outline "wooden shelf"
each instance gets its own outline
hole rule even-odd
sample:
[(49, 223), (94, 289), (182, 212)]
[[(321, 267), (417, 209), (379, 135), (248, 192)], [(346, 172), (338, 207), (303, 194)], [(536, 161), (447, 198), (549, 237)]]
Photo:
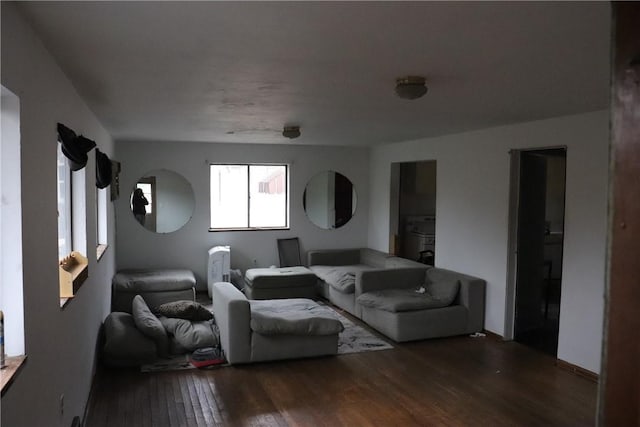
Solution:
[(88, 259), (78, 252), (74, 251), (60, 262), (59, 269), (59, 274), (60, 298), (73, 298), (82, 284), (88, 276)]
[(20, 355), (22, 356), (9, 357), (5, 359), (6, 365), (4, 368), (0, 369), (0, 373), (1, 395), (4, 395), (6, 391), (9, 387), (15, 378), (26, 361), (27, 355)]

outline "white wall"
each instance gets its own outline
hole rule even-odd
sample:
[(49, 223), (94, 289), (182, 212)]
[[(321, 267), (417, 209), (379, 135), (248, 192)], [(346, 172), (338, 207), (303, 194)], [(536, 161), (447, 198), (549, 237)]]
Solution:
[[(59, 308), (56, 181), (56, 123), (61, 122), (96, 141), (100, 149), (111, 157), (114, 148), (110, 137), (78, 95), (74, 88), (24, 20), (13, 3), (1, 2), (1, 35), (2, 84), (20, 99), (23, 253), (25, 347), (28, 361), (10, 388), (2, 397), (2, 426), (69, 426), (74, 415), (83, 415), (88, 397), (95, 365), (97, 337), (101, 322), (109, 312), (110, 298), (110, 282), (115, 269), (114, 207), (108, 206), (109, 246), (100, 262), (96, 261), (95, 187), (94, 156), (90, 153), (86, 176), (86, 229), (89, 264), (89, 277), (73, 300), (63, 309)], [(64, 393), (65, 413), (60, 412), (60, 397)]]
[(390, 179), (392, 162), (427, 160), (437, 160), (436, 243), (436, 265), (474, 275), (487, 280), (485, 328), (500, 335), (504, 334), (507, 256), (510, 149), (556, 146), (567, 146), (566, 212), (562, 296), (558, 354), (559, 358), (594, 372), (599, 372), (602, 331), (606, 236), (606, 218), (608, 167), (608, 111), (558, 118), (441, 137), (381, 146), (371, 151), (369, 187), (377, 190), (369, 195), (369, 246), (381, 250), (388, 249), (390, 213)]
[[(253, 266), (266, 267), (279, 264), (276, 243), (276, 238), (299, 237), (303, 256), (308, 249), (357, 247), (366, 246), (368, 221), (368, 150), (361, 148), (318, 147), (293, 145), (227, 144), (175, 142), (126, 142), (116, 141), (117, 158), (122, 161), (120, 197), (116, 204), (118, 242), (117, 251), (117, 268), (188, 268), (195, 272), (200, 290), (206, 289), (207, 250), (216, 245), (231, 245), (231, 266), (243, 271)], [(209, 163), (290, 163), (290, 230), (210, 232)], [(192, 218), (184, 227), (174, 233), (156, 234), (141, 227), (135, 220), (129, 208), (129, 198), (137, 180), (152, 169), (167, 169), (179, 173), (191, 183), (195, 196), (195, 210)], [(302, 206), (303, 193), (307, 182), (316, 174), (326, 170), (334, 170), (343, 174), (354, 183), (358, 196), (358, 205), (354, 218), (338, 230), (323, 230), (313, 225), (307, 218)]]

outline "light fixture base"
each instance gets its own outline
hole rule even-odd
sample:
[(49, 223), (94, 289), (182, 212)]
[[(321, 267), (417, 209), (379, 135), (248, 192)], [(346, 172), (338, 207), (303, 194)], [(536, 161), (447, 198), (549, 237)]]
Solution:
[(428, 89), (426, 85), (426, 78), (419, 76), (404, 76), (396, 79), (396, 84), (395, 91), (398, 97), (411, 100), (419, 98), (423, 96), (427, 93)]
[(282, 134), (285, 137), (291, 139), (297, 138), (301, 135), (300, 128), (299, 126), (284, 126), (284, 128)]

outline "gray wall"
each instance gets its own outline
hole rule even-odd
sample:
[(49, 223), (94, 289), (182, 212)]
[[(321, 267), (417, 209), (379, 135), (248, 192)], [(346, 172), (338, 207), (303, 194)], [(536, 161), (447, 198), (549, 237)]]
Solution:
[[(86, 231), (90, 275), (73, 300), (63, 309), (59, 307), (56, 178), (56, 123), (61, 122), (96, 141), (101, 150), (112, 158), (113, 145), (110, 137), (78, 95), (70, 82), (17, 11), (15, 4), (2, 2), (2, 32), (1, 36), (2, 84), (20, 98), (23, 242), (25, 343), (28, 360), (16, 380), (2, 397), (1, 425), (6, 426), (69, 426), (74, 415), (83, 415), (94, 372), (98, 331), (110, 308), (110, 282), (115, 270), (115, 239), (114, 212), (111, 202), (108, 207), (108, 248), (100, 261), (96, 260), (96, 198), (94, 154), (90, 152), (86, 175)], [(64, 394), (64, 415), (60, 410), (60, 397)]]
[(369, 247), (386, 250), (389, 244), (391, 163), (395, 162), (437, 159), (436, 243), (436, 265), (474, 275), (487, 280), (485, 328), (500, 335), (505, 332), (507, 289), (507, 255), (510, 149), (567, 146), (567, 165), (564, 257), (558, 358), (599, 373), (603, 317), (603, 304), (607, 232), (607, 204), (609, 119), (607, 110), (593, 113), (558, 118), (441, 137), (381, 146), (372, 151), (370, 167), (370, 188), (378, 189), (371, 193), (369, 213)]
[[(368, 223), (368, 150), (361, 148), (322, 147), (293, 145), (228, 144), (175, 142), (137, 142), (117, 141), (116, 146), (117, 157), (122, 161), (121, 196), (116, 205), (118, 242), (117, 251), (118, 268), (189, 268), (196, 274), (199, 289), (206, 289), (206, 276), (207, 250), (216, 245), (231, 245), (231, 267), (243, 270), (254, 266), (263, 267), (279, 264), (276, 243), (276, 238), (299, 237), (302, 251), (319, 248), (337, 248), (366, 246)], [(290, 230), (209, 232), (210, 211), (209, 206), (209, 163), (288, 163), (290, 167)], [(137, 180), (151, 169), (168, 169), (183, 175), (192, 185), (195, 196), (195, 209), (192, 219), (182, 228), (172, 233), (156, 234), (141, 227), (134, 219), (129, 209), (129, 196)], [(358, 196), (358, 206), (353, 219), (339, 230), (322, 230), (308, 221), (302, 206), (302, 197), (307, 181), (316, 174), (326, 170), (334, 170), (348, 177), (354, 183)]]

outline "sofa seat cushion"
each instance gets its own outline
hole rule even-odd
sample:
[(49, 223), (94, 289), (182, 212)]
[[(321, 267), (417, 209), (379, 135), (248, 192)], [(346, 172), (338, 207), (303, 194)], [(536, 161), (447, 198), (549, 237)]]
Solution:
[(328, 284), (333, 288), (338, 291), (345, 294), (351, 294), (355, 292), (355, 277), (357, 272), (372, 269), (375, 267), (363, 264), (357, 264), (353, 265), (337, 266), (316, 265), (309, 267), (317, 276)]
[(295, 299), (250, 301), (251, 316), (250, 327), (253, 332), (265, 335), (333, 335), (342, 332), (344, 328), (342, 324), (329, 308), (323, 307), (311, 300), (295, 298)]
[(184, 319), (161, 317), (160, 321), (172, 339), (172, 346), (174, 354), (183, 351), (187, 351), (191, 352), (199, 348), (208, 347), (215, 347), (219, 345), (219, 335), (217, 327), (213, 320), (203, 321), (192, 321)]
[(453, 300), (439, 298), (426, 292), (424, 287), (417, 288), (399, 289), (388, 289), (364, 293), (357, 298), (357, 302), (364, 307), (373, 308), (390, 312), (402, 312), (438, 308), (449, 306)]

